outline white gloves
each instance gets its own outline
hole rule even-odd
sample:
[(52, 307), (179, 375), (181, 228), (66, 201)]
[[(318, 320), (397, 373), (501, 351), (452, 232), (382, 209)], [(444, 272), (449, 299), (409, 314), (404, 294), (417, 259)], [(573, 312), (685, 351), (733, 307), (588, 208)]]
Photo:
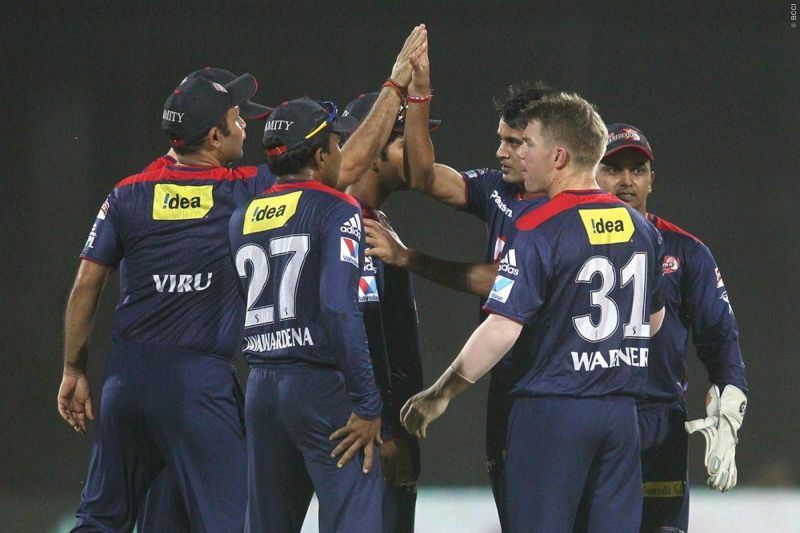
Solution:
[(685, 429), (690, 434), (700, 431), (704, 437), (706, 442), (705, 465), (709, 476), (707, 483), (713, 489), (728, 492), (736, 486), (737, 480), (737, 469), (735, 463), (735, 447), (738, 441), (737, 433), (742, 423), (747, 403), (747, 399), (744, 393), (734, 385), (726, 385), (721, 397), (717, 385), (712, 385), (708, 393), (710, 401), (706, 407), (707, 418), (697, 419), (685, 422)]

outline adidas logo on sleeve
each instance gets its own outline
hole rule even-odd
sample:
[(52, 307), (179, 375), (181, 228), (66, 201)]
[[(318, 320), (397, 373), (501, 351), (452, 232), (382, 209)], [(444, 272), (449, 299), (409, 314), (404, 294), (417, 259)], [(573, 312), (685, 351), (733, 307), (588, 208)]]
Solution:
[(358, 215), (354, 215), (345, 222), (340, 228), (340, 232), (347, 233), (353, 235), (358, 239), (360, 239), (362, 230), (360, 217)]
[(515, 276), (519, 274), (519, 270), (517, 266), (515, 250), (511, 249), (502, 259), (498, 267), (498, 272), (504, 272)]

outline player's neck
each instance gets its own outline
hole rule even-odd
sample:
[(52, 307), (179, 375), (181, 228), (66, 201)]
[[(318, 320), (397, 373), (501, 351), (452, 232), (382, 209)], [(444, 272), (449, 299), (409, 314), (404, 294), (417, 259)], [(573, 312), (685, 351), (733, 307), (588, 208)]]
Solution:
[(585, 190), (600, 189), (595, 177), (594, 169), (590, 170), (583, 170), (562, 175), (555, 178), (548, 189), (547, 194), (550, 199), (558, 194), (566, 190)]
[(382, 183), (378, 174), (371, 169), (368, 173), (355, 183), (347, 187), (346, 192), (356, 198), (362, 205), (379, 210), (388, 197), (390, 192)]
[(224, 167), (228, 165), (229, 161), (223, 161), (217, 153), (208, 151), (201, 150), (200, 152), (184, 155), (175, 153), (175, 158), (178, 165), (202, 167), (204, 166), (213, 167)]

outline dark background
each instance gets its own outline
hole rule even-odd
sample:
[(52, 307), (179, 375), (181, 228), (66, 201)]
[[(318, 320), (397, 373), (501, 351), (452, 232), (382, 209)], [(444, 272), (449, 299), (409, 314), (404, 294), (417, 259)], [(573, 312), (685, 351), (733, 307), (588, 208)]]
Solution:
[[(360, 92), (378, 90), (407, 34), (416, 23), (428, 23), (434, 97), (432, 113), (446, 122), (434, 138), (438, 161), (463, 169), (495, 165), (497, 116), (490, 99), (515, 80), (536, 79), (582, 94), (597, 105), (606, 122), (625, 121), (641, 127), (655, 148), (657, 177), (649, 208), (698, 235), (714, 252), (738, 318), (751, 391), (750, 404), (737, 453), (741, 485), (798, 485), (800, 432), (796, 414), (798, 324), (793, 305), (798, 297), (799, 222), (795, 211), (798, 189), (798, 67), (800, 30), (791, 27), (789, 2), (577, 2), (550, 6), (548, 2), (442, 2), (432, 4), (373, 2), (322, 4), (297, 2), (133, 2), (29, 3), (0, 11), (3, 77), (0, 209), (2, 215), (1, 358), (0, 512), (13, 523), (47, 524), (64, 509), (75, 507), (88, 461), (91, 436), (77, 436), (56, 414), (56, 393), (60, 379), (62, 312), (78, 263), (77, 258), (100, 204), (116, 182), (167, 149), (159, 130), (162, 101), (186, 73), (207, 65), (254, 73), (261, 83), (258, 102), (276, 103), (303, 95), (336, 99), (341, 107)], [(444, 418), (435, 423), (423, 445), (424, 485), (486, 484), (483, 441), (486, 382), (457, 398)], [(478, 221), (413, 193), (401, 193), (385, 206), (407, 243), (438, 256), (480, 261), (484, 233)], [(473, 330), (477, 312), (475, 299), (417, 280), (427, 385), (440, 374)], [(99, 311), (92, 343), (90, 370), (96, 401), (118, 286), (109, 285)], [(700, 417), (707, 383), (703, 369), (691, 355), (690, 411)], [(259, 161), (260, 122), (249, 123), (246, 162)], [(693, 438), (692, 476), (703, 482), (701, 437)], [(29, 501), (39, 501), (35, 515), (25, 516)]]

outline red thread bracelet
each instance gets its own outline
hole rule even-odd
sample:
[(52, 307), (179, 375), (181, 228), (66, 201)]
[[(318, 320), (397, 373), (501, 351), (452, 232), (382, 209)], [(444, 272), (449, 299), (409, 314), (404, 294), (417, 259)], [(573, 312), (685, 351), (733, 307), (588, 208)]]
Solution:
[(390, 78), (389, 78), (383, 83), (382, 88), (392, 88), (397, 94), (401, 99), (405, 99), (407, 95), (407, 89), (403, 87)]

